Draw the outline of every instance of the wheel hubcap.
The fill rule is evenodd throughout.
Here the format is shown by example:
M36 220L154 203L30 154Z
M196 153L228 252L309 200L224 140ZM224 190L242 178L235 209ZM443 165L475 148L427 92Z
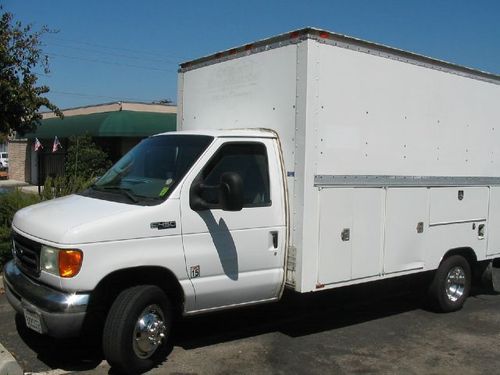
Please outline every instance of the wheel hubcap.
M448 273L446 279L446 295L450 301L455 302L461 298L464 293L466 282L465 272L462 267L457 267L452 268Z
M161 309L158 305L148 305L139 316L134 328L133 341L133 349L137 356L143 359L148 358L154 353L161 344L166 335L166 328L164 315Z

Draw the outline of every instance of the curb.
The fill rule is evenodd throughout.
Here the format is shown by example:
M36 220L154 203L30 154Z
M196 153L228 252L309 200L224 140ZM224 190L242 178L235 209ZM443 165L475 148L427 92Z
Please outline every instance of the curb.
M23 371L11 353L6 350L0 342L0 375L23 375Z

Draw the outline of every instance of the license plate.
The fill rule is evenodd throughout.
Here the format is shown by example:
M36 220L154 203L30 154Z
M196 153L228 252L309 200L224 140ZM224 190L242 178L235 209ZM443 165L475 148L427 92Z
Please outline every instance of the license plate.
M30 311L26 309L24 309L24 314L25 320L27 327L41 334L42 332L41 316L38 313Z

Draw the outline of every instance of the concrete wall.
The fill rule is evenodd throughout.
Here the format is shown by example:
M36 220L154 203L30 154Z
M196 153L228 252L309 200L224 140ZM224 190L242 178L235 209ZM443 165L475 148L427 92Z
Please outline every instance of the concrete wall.
M8 151L9 149L9 179L18 181L29 182L31 178L30 173L30 153L31 141L24 139L19 140L9 140Z

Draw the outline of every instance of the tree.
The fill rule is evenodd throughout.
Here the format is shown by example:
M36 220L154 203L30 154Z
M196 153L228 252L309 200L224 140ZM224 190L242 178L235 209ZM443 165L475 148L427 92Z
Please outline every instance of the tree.
M102 150L94 143L89 135L85 135L83 136L76 136L70 137L65 163L65 174L68 176L72 176L82 178L86 180L103 175L108 170L112 163L111 163L106 152Z
M0 5L0 130L0 134L9 134L13 131L23 134L34 130L37 124L39 124L42 117L39 112L40 108L45 107L62 117L61 111L43 95L49 92L49 88L44 85L37 85L38 77L34 69L41 69L45 74L49 74L48 56L43 53L41 46L41 36L50 31L46 26L35 32L31 24L24 26L18 21L14 21L12 13L5 12Z

